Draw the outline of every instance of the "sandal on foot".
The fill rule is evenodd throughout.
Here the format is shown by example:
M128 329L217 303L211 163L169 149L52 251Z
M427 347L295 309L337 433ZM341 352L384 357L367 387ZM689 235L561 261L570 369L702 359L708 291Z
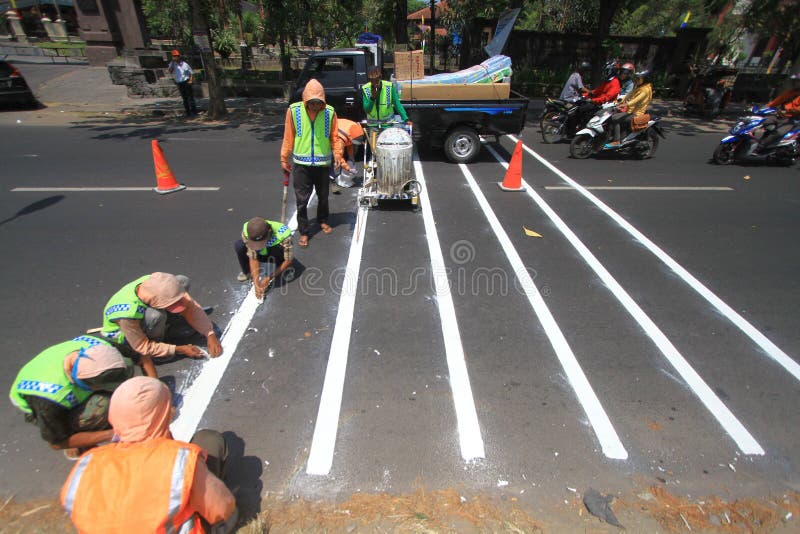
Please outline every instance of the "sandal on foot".
M326 234L330 234L333 230L333 228L326 223L321 223L320 225L322 232Z

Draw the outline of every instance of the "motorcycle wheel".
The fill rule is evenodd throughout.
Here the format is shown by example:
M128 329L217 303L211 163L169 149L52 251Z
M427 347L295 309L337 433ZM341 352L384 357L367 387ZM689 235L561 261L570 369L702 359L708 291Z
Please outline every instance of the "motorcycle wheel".
M574 137L570 145L570 153L573 158L580 159L586 159L594 152L593 147L593 139L590 135L582 134Z
M562 131L564 124L560 117L559 112L552 111L545 113L540 122L541 131L544 143L557 143L564 139Z
M658 148L659 144L659 135L652 129L647 132L647 140L642 142L647 146L641 151L640 155L641 159L645 159L652 158L655 154Z
M731 164L734 160L734 151L736 147L733 143L726 143L718 145L713 154L713 160L716 164L721 165L726 165Z

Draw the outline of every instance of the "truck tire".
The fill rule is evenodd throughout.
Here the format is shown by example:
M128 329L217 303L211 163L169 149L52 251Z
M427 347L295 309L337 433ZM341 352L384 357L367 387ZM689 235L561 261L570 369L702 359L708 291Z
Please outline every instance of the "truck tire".
M476 132L471 128L467 127L457 127L446 138L444 146L445 153L448 159L454 163L468 163L475 159L481 150L481 144L480 139Z

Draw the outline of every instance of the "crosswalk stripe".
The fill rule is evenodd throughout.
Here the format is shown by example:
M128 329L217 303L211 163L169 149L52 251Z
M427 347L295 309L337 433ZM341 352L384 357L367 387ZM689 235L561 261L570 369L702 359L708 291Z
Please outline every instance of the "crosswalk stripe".
M653 341L674 368L731 437L744 454L763 455L764 451L755 439L686 360L658 327L583 243L532 187L523 180L523 184L528 194L559 230L628 312ZM502 166L509 166L492 147L487 145L488 149Z
M505 253L517 277L557 356L580 403L586 414L604 453L608 458L624 460L628 458L628 454L618 435L562 332L533 281L522 260L466 165L460 164L459 166Z

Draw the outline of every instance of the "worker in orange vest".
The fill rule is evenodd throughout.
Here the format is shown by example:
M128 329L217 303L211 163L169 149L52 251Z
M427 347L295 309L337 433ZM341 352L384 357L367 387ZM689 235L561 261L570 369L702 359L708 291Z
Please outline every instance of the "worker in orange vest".
M173 440L168 426L174 414L170 392L166 385L153 377L139 376L128 380L116 389L110 401L109 419L118 441L89 451L79 459L62 488L61 501L79 533L146 532L228 533L234 529L238 516L234 496L221 480L227 449L222 435L215 431L200 430L190 443Z

